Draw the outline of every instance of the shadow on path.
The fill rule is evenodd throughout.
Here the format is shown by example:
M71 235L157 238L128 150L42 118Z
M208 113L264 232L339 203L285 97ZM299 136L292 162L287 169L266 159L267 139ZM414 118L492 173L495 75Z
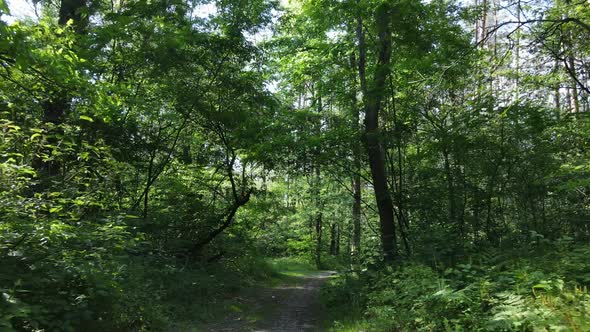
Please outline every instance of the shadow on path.
M226 320L208 328L207 331L214 332L235 332L239 331L274 332L308 332L325 331L322 325L324 309L319 298L319 291L323 283L336 273L329 271L321 271L299 277L293 277L295 283L271 288L263 288L256 291L248 301L252 307L252 312L258 312L259 318L252 322L244 319L238 314L227 317Z

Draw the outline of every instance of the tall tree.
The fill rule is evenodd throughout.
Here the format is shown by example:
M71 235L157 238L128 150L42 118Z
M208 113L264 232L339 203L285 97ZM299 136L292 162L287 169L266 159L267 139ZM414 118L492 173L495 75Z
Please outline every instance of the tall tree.
M378 38L377 60L372 81L368 83L366 75L367 51L363 19L358 17L356 30L358 42L359 60L358 68L365 113L365 142L369 160L373 186L379 214L381 239L384 257L386 261L391 262L397 257L397 244L393 205L388 184L384 149L379 124L379 118L385 96L386 84L390 71L390 63L392 47L392 15L393 7L386 2L380 4L375 10L375 19L374 23Z

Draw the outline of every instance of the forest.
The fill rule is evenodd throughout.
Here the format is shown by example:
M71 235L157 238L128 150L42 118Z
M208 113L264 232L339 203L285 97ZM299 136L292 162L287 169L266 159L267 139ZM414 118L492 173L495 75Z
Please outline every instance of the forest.
M590 0L0 0L0 331L577 331L590 330ZM314 314L314 324L302 323L296 313ZM33 9L26 15L16 15L25 5Z

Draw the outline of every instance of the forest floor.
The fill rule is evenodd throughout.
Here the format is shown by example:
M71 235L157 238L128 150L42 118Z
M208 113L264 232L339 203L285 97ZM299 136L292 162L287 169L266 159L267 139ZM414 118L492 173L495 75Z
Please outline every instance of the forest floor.
M326 331L324 316L325 311L320 300L320 287L336 272L328 271L307 271L299 273L284 273L279 284L271 287L259 287L242 291L235 299L236 304L228 307L232 312L223 319L202 328L197 331L225 332L242 331L271 332Z

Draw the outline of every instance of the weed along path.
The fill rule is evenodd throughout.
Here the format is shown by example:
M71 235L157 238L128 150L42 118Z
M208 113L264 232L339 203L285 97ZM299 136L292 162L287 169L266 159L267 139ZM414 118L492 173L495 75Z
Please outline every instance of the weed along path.
M326 331L323 325L325 311L320 301L320 287L336 272L326 271L311 272L300 275L286 277L284 282L277 286L253 290L246 298L242 298L242 309L238 310L213 326L206 327L205 331L235 332L239 331L274 332L305 332Z

